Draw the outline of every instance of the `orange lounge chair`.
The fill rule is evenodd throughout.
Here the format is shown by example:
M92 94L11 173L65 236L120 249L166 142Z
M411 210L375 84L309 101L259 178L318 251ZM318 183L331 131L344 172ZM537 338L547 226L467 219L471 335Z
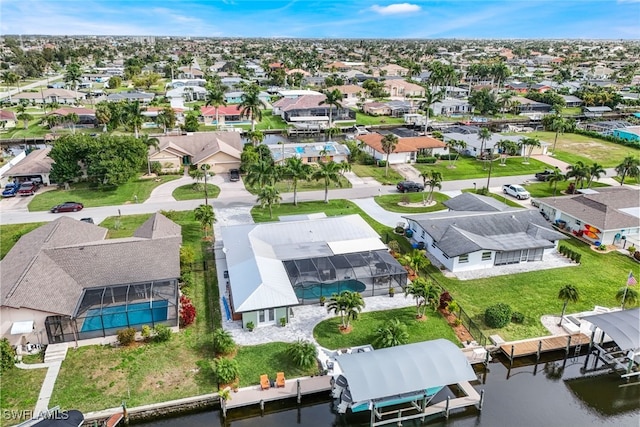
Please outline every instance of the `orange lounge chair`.
M270 382L268 378L268 375L264 374L265 375L261 375L260 380L261 388L262 390L269 389L270 387Z
M276 382L276 387L284 387L285 385L285 379L284 372L279 372L277 373Z

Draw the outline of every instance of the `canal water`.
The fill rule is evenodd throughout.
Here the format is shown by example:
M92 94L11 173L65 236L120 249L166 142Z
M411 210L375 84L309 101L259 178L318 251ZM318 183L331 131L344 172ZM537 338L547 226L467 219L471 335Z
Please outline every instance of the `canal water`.
M474 384L477 391L485 389L485 398L482 413L473 408L453 413L447 421L444 417L433 418L422 424L418 421L405 421L402 426L419 426L490 427L513 426L531 427L548 426L577 427L596 426L637 427L640 423L640 382L632 380L628 383L615 374L582 374L585 357L568 358L563 370L563 360L542 361L536 365L515 367L510 370L500 361L489 363L487 373L478 368L478 382ZM334 411L332 403L325 394L303 398L303 404L299 406L293 401L267 403L265 415L261 415L257 408L234 409L229 412L227 421L223 421L219 411L211 411L158 420L138 425L145 426L174 427L182 426L197 427L211 426L246 427L259 425L263 427L278 427L298 425L313 427L354 426L369 426L369 411L359 415L339 415ZM434 400L446 399L447 394L454 397L446 388ZM588 364L591 368L593 356Z

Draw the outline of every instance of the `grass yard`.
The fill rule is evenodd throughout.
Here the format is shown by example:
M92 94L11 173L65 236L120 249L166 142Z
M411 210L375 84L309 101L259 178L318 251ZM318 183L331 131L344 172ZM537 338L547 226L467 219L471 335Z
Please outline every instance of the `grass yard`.
M0 373L0 382L2 385L2 393L0 393L0 408L2 408L3 415L0 419L0 426L6 426L18 424L27 420L23 419L9 419L5 415L11 411L21 412L27 416L25 411L35 409L41 387L48 369L37 369L27 370L15 368Z
M291 359L286 353L289 344L281 342L274 342L260 345L239 347L235 359L239 365L239 386L244 387L256 384L259 384L260 375L267 374L271 380L275 380L277 372L285 372L285 378L294 378L302 376L314 375L318 373L317 365L307 369L302 369L295 365Z
M502 193L498 194L494 193L489 193L485 196L493 198L511 207L522 208L522 205L513 200L508 196L507 196ZM462 192L477 192L473 189L463 189Z
M566 284L572 284L579 290L580 298L578 303L568 305L566 312L570 313L593 309L594 305L613 307L619 306L615 299L616 290L624 286L629 270L640 274L638 264L629 257L616 252L604 254L593 251L584 243L572 239L561 243L582 254L581 265L555 269L527 272L518 274L463 281L447 278L438 273L434 276L454 297L479 327L483 328L483 312L488 306L501 302L509 304L514 311L519 311L525 315L525 322L520 325L512 323L500 330L485 328L482 332L487 336L498 333L507 341L549 335L548 331L542 326L539 318L543 315L560 315L563 303L557 297L559 289Z
M297 185L297 191L299 192L324 190L324 182L313 180L308 181L299 181ZM291 181L287 180L283 180L276 183L276 189L281 193L292 193L293 189ZM341 176L340 180L341 186L332 183L329 185L329 189L340 188L351 188L352 186L350 182L345 178ZM246 186L246 189L253 194L257 196L259 189Z
M352 164L352 170L357 176L362 177L372 177L382 184L385 185L396 185L398 182L403 180L403 178L400 174L390 167L389 167L387 176L385 176L385 168L374 165L368 165Z
M74 201L83 203L85 207L114 206L131 203L134 203L134 196L137 196L139 204L143 202L150 196L153 189L162 184L179 178L181 176L175 175L163 175L159 177L160 181L156 181L152 179L134 179L114 189L106 189L90 188L89 183L84 182L71 184L71 190L57 189L41 193L34 196L28 206L29 211L43 211L51 209L51 207L66 201Z
M545 197L553 197L553 192L554 184L547 182L534 182L523 186L531 193L531 197L536 197L540 198ZM559 182L557 185L556 196L565 195L565 191L573 180L569 181ZM591 188L607 187L610 185L594 181L591 186Z
M601 164L606 168L615 167L627 156L632 155L639 156L640 150L606 141L582 135L570 133L558 134L555 157L568 163L573 164L580 160L588 164L595 162ZM553 144L555 136L554 132L540 132L527 133L526 136L540 139L540 140ZM548 151L552 151L552 146L550 146Z
M204 184L200 184L201 190L196 187L197 184L191 184L183 186L177 188L173 191L172 195L175 199L179 201L184 200L205 199ZM211 184L207 184L208 196L210 199L217 198L220 192L220 188L218 186Z
M12 224L0 225L0 259L4 258L9 251L19 239L21 237L25 234L46 223L27 223L25 224Z
M339 332L340 318L339 316L320 322L314 329L313 333L315 338L321 346L331 349L336 349L373 343L376 330L395 318L407 326L407 331L409 335L409 343L412 343L440 338L445 338L459 345L460 343L454 332L445 319L437 312L427 309L426 313L427 321L417 321L415 317L417 309L413 306L399 309L361 313L358 320L351 322L353 329L349 334L343 334ZM403 294L399 294L394 297L404 298Z
M445 160L439 161L435 164L414 164L413 166L422 173L432 170L437 171L441 173L444 181L479 178L486 178L488 174L488 164L486 165L487 170L483 169L483 162L473 157L460 157L455 163L456 168L449 168L450 162ZM522 164L522 157L511 157L506 160L506 167L500 167L498 159L494 161L492 169L492 177L512 176L521 175L533 175L537 172L549 168L546 164L534 158L529 159L529 164ZM479 182L479 186L484 185Z
M427 199L428 195L428 191L424 192L419 192L391 195L385 195L373 198L377 204L387 211L403 213L424 213L447 209L442 203L443 202L449 199L449 197L443 194L437 192L433 194L433 198L437 203L432 206L424 206L412 207L404 206L400 203L407 199L411 203L420 203Z
M356 125L363 125L367 126L374 125L399 124L404 124L404 119L400 117L401 118L396 118L385 116L371 116L360 112L356 112Z
M255 125L255 129L260 131L278 129L287 129L288 125L282 118L281 116L275 115L272 114L272 110L264 110L262 113L262 119ZM236 127L246 130L251 131L251 124L243 124L241 125L233 125Z
M631 177L627 175L625 178L624 184L627 185L636 185L640 184L640 177ZM622 181L620 180L622 179L618 176L616 176L612 178L618 182Z

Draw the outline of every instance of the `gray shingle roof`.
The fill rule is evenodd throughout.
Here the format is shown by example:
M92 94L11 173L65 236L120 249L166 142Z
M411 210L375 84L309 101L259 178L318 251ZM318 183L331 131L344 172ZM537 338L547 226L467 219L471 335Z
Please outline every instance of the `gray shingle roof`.
M446 207L454 211L484 211L489 212L515 210L515 209L491 197L481 195L473 193L467 192L448 200L443 203Z
M7 171L5 175L12 176L25 175L46 173L50 173L53 162L53 159L48 156L52 148L48 147L47 148L35 150L31 152L23 159Z

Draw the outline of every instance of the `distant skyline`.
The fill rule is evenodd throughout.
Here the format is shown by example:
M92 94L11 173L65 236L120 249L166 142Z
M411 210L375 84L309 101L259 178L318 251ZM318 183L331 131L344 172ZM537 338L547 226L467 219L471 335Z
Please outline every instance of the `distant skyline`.
M0 0L0 34L178 36L205 37L360 38L428 39L443 38L491 39L627 39L640 40L640 0L512 0L490 1L470 0L448 1L316 0L264 1L222 0Z

